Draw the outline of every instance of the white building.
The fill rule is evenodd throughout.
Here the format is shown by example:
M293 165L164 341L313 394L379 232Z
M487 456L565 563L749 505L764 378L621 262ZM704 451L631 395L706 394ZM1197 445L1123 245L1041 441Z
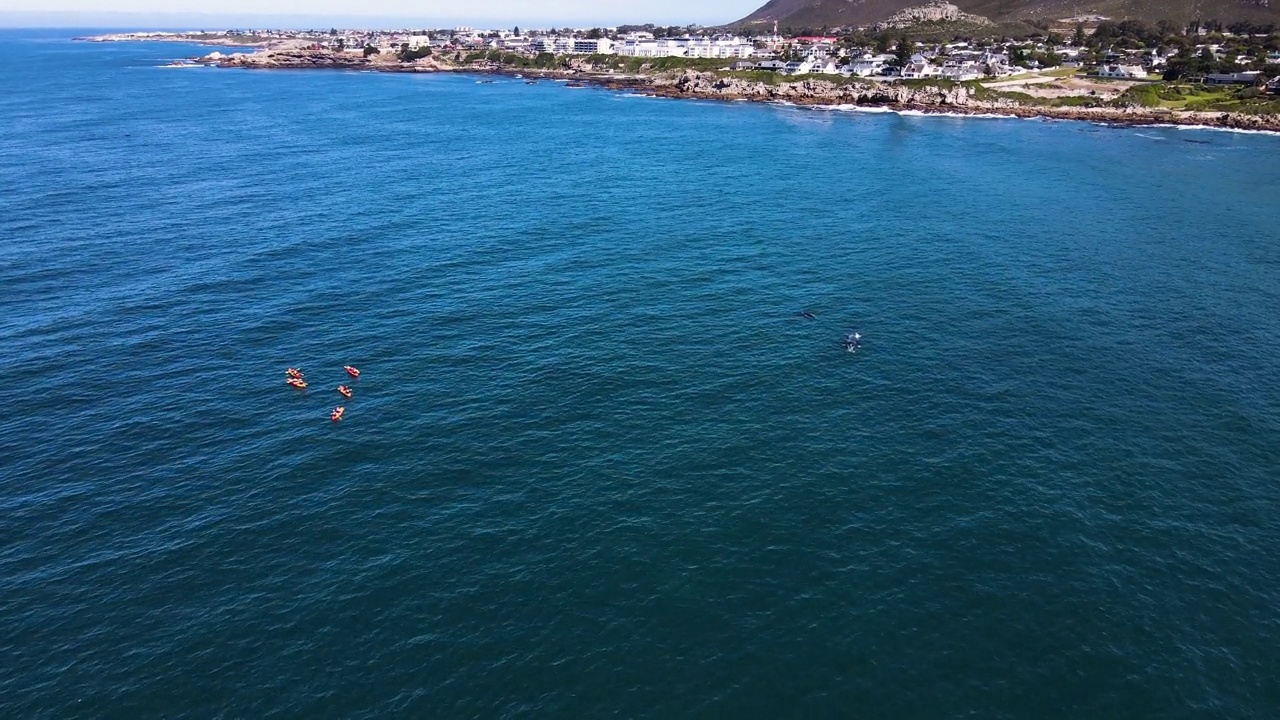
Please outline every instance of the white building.
M837 74L841 74L838 61L835 57L828 57L827 58L817 59L811 72L816 73L833 75Z
M869 53L858 58L854 58L849 61L845 67L845 72L852 75L863 77L869 77L878 75L892 55L872 56Z
M685 47L672 40L648 40L638 39L636 40L627 40L617 45L615 49L616 54L631 57L651 58L666 57L684 57L686 51Z
M940 71L941 77L954 81L961 82L980 79L986 75L986 67L974 62L948 62L943 65Z
M1097 76L1104 78L1131 79L1144 79L1148 76L1145 69L1138 65L1103 65L1098 68Z
M681 38L675 41L685 46L685 57L723 59L736 58L740 59L751 57L755 51L754 43L740 37L723 37L711 38L700 37L696 38Z
M790 75L819 74L840 74L836 61L832 58L808 58L804 60L788 62L782 71Z
M572 53L574 48L574 39L554 36L541 36L531 40L530 44L530 49L538 53L567 54Z
M780 51L786 43L786 39L776 33L769 35L756 37L755 42L765 49L773 53Z
M838 49L834 44L828 43L817 43L803 47L800 52L803 57L812 58L824 58L831 55L838 54Z
M593 39L577 38L573 40L571 53L576 54L614 54L614 42L606 38Z
M924 79L933 77L937 77L941 75L941 69L931 63L922 55L918 54L912 56L911 61L901 69L901 77L905 79Z
M802 61L791 61L786 63L783 68L782 72L789 75L800 75L810 73L814 63L812 59L806 59Z

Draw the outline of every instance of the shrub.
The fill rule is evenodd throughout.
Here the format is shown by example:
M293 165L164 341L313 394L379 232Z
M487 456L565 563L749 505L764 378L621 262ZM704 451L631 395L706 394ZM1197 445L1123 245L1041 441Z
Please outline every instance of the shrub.
M422 58L429 57L433 54L430 46L423 46L415 49L403 49L399 55L399 59L403 62L412 62Z

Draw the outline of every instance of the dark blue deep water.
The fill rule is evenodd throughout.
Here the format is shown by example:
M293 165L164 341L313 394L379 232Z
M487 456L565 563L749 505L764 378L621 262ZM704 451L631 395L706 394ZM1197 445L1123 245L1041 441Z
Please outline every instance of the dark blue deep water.
M62 33L7 33L0 40L0 345L6 408L0 419L0 717L829 718L1277 718L1280 700L1280 137L1191 130L1106 128L1080 123L911 117L639 98L606 91L476 78L158 68L189 46L71 44ZM346 362L364 370L342 423L329 422ZM307 392L283 385L288 365L307 371ZM860 353L839 346L854 327L866 335Z

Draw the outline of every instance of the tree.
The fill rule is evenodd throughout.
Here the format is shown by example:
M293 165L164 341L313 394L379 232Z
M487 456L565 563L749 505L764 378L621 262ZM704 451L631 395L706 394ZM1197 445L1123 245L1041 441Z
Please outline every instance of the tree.
M1077 23L1072 42L1075 47L1083 47L1086 42L1086 36L1083 23Z
M380 54L380 50L376 47L372 45L365 45L363 52L363 56L366 58L372 57L371 56Z
M518 37L522 34L521 33L519 26L515 26L513 29L513 35Z
M899 66L903 67L909 64L914 53L914 44L904 35L898 39L895 54L895 58Z
M892 41L889 35L887 33L879 35L876 40L875 49L877 54L887 54L890 49Z

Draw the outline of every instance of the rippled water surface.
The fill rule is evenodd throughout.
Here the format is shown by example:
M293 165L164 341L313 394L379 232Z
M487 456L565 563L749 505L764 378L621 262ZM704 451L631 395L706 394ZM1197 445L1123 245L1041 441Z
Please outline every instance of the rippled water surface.
M0 336L7 401L0 428L0 717L472 717L1275 718L1280 698L1280 138L1208 131L1111 129L1078 123L906 117L651 99L545 83L451 77L158 68L189 46L72 44L56 33L0 35ZM342 423L328 420L347 362L363 369ZM306 392L282 384L288 365L307 371ZM866 336L857 354L839 344L856 327Z

